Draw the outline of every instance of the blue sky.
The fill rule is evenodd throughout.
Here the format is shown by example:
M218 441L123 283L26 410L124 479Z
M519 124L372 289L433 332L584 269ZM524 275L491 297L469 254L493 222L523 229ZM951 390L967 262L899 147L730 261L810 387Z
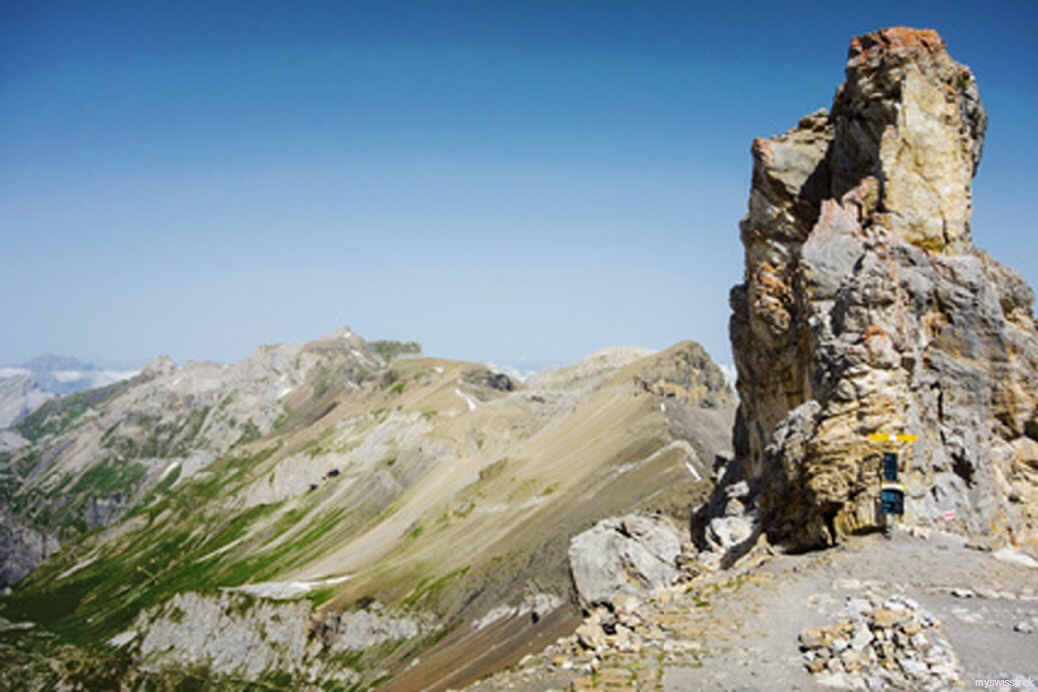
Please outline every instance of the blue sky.
M610 344L664 348L687 337L702 342L719 362L729 362L727 290L742 277L742 254L736 224L746 210L752 138L784 132L810 111L830 105L852 36L893 24L936 28L957 60L973 67L991 118L984 159L975 183L974 241L1038 285L1038 138L1033 118L1038 109L1038 4L1032 1L954 2L791 3L418 1L412 2L60 2L7 0L0 9L0 361L17 364L43 352L68 353L106 365L137 366L161 353L183 360L237 361L262 343L308 341L346 324L364 337L420 340L429 354L529 369L572 362Z

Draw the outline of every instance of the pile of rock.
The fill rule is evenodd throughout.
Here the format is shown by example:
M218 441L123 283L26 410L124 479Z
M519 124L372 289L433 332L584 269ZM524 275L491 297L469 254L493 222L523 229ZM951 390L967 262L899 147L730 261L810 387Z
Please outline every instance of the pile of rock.
M959 661L950 644L940 632L940 624L932 614L922 609L914 599L896 594L884 600L874 596L848 599L847 618L831 626L809 628L800 633L799 641L807 669L820 683L839 688L861 690L910 689L941 690L959 684L960 675Z
M544 659L556 670L596 676L594 685L587 679L587 684L593 687L601 683L598 676L619 674L616 669L625 669L633 661L652 661L656 664L693 665L704 652L702 622L695 617L696 605L704 605L695 588L683 583L659 589L642 597L626 594L618 595L609 603L591 608L573 634L559 639L543 651Z
M612 608L597 607L591 611L575 632L576 641L584 651L597 655L610 651L629 653L640 653L643 647L657 643L664 638L658 627L653 627L651 622L640 611L642 604L641 600L634 596L624 595L616 597Z
M670 519L660 515L631 514L604 520L571 540L569 551L570 568L578 596L587 616L572 636L559 641L554 663L559 668L597 674L608 658L629 654L638 655L646 649L658 649L669 654L682 647L666 624L668 611L686 590L685 582L691 575L685 568L695 562L688 553L694 548L683 541L681 533Z

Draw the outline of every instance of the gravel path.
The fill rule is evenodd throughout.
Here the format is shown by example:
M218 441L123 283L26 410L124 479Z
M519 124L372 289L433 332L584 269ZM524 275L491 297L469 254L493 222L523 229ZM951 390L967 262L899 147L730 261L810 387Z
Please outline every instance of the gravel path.
M1038 569L966 546L962 539L938 533L925 537L900 534L894 542L877 535L857 538L831 550L799 555L778 555L750 561L730 571L697 579L690 587L675 589L637 609L640 637L633 643L611 641L609 648L595 654L579 644L576 637L566 638L512 669L469 687L470 692L577 690L625 690L677 692L700 690L828 690L806 670L797 637L805 628L833 626L844 612L850 598L907 596L936 617L960 661L962 686L972 689L975 680L1015 679L1038 681Z

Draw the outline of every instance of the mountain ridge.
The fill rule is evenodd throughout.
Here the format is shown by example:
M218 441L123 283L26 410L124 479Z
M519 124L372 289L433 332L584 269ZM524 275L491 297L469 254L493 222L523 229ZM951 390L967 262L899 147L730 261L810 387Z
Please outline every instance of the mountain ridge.
M285 622L303 622L293 615L301 598L320 625L282 632L288 642L320 632L321 645L288 667L299 680L314 676L344 685L371 685L433 645L472 652L541 636L535 622L572 623L566 548L570 535L608 514L639 505L688 515L688 496L705 494L713 456L724 450L735 400L722 375L699 345L686 341L660 353L630 348L609 349L571 366L519 381L483 366L422 356L412 344L378 349L346 329L300 346L265 346L237 364L152 362L134 378L95 395L76 394L28 417L20 427L32 444L0 458L9 473L0 509L4 512L6 581L15 585L1 615L35 622L98 657L90 641L109 640L139 661L129 668L153 682L205 664L213 677L246 674L255 681L278 672L234 659L227 649L258 636L252 611L289 596ZM239 633L225 641L200 639L202 622ZM33 551L12 538L36 529ZM186 646L167 654L160 641ZM48 609L46 602L64 603L61 612Z
M44 354L20 365L0 367L0 431L8 440L0 449L16 446L22 442L9 430L3 430L12 427L45 403L54 397L106 386L133 376L137 371L120 371L100 368L72 357L52 354Z

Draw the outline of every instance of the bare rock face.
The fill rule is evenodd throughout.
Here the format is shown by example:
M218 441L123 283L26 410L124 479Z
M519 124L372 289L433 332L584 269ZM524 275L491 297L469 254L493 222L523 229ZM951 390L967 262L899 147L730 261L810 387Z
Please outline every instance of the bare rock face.
M669 520L662 516L633 514L622 517L602 520L593 527L571 539L568 556L574 583L582 605L589 610L594 606L612 604L620 596L644 596L656 590L671 585L680 575L676 562L682 550L682 536Z
M868 441L870 433L913 433L920 441L901 450L900 478L906 485L905 522L939 526L977 536L992 536L1038 552L1038 333L1033 315L1033 293L1017 273L973 247L970 235L971 179L979 164L987 118L970 69L951 60L935 31L893 28L858 37L851 42L844 84L837 91L831 112L813 112L786 134L753 142L754 167L749 212L739 225L745 249L745 280L731 291L731 334L741 399L734 436L736 460L725 475L727 484L746 480L753 490L749 510L772 540L798 547L825 545L851 533L882 526L879 502L883 445Z
M60 548L57 538L6 512L0 506L0 586L11 584L23 578L38 565Z
M110 644L127 647L140 660L141 670L152 671L182 667L208 667L216 675L233 676L249 681L257 681L276 673L287 674L296 681L354 684L359 678L357 672L327 660L345 652L361 652L376 645L413 639L423 632L421 621L406 616L398 617L378 611L314 614L307 600L277 601L226 591L217 594L179 593L165 604L139 614L133 629L117 636Z
M30 372L24 369L10 368L0 368L0 429L7 428L18 422L26 415L53 395L38 388Z

